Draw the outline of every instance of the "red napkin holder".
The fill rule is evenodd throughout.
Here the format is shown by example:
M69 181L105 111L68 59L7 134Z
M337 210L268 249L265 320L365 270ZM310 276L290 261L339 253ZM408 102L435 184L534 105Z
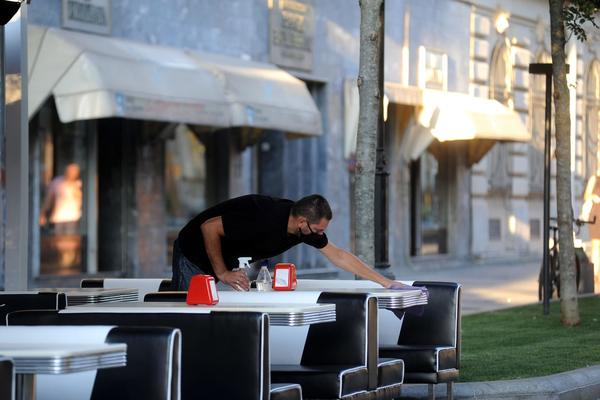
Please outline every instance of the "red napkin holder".
M197 305L201 304L206 305L214 305L218 303L219 299L214 278L209 275L194 275L191 280L186 299L186 303L190 305Z
M280 291L290 291L295 290L297 284L296 269L295 265L291 263L279 263L275 265L273 282L272 286L273 290Z

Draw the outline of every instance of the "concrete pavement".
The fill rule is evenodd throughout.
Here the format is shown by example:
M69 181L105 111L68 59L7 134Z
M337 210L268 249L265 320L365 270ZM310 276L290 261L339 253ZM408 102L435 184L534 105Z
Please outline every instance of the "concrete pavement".
M454 399L459 400L473 399L502 400L516 399L514 400L595 400L600 399L600 365L543 377L500 381L464 383L458 383L454 385ZM427 385L413 385L407 384L402 387L402 400L427 398ZM439 384L435 389L436 399L446 399L446 384Z
M406 280L426 280L459 282L463 285L462 300L462 309L463 315L538 302L538 277L540 266L540 261L528 259L523 261L520 260L484 263L474 263L444 268L416 268L399 271L395 271L397 279Z
M538 277L541 261L532 259L497 262L475 263L461 265L420 268L414 268L409 270L395 271L397 279L406 280L427 280L460 282L463 286L462 309L463 315L499 309L538 302ZM500 381L457 383L454 389L454 399L561 399L600 399L600 366L590 367L548 376L523 379ZM427 386L406 384L402 392L402 399L418 399L427 398ZM446 384L436 385L436 398L442 399L446 398Z

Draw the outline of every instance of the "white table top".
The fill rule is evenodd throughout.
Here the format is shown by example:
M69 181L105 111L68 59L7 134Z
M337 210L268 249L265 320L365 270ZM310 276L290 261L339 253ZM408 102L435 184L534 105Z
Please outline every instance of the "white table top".
M250 303L259 302L281 304L300 302L312 303L316 304L321 293L339 293L362 294L378 298L379 308L395 310L403 309L417 305L422 305L427 304L427 294L422 292L420 288L400 289L385 289L378 285L375 287L370 287L364 284L353 287L345 287L336 281L334 287L328 287L328 281L323 281L323 288L318 288L312 284L310 288L305 289L299 284L298 288L294 291L245 292L233 291L220 292L220 298L223 303ZM353 281L349 281L348 285L352 285Z
M310 312L335 311L335 304L312 304L290 303L282 304L256 303L219 303L215 305L191 305L181 302L137 302L135 303L123 303L91 304L72 307L59 312L64 313L105 313L110 312L121 313L209 313L212 311L228 311L276 313L291 313Z
M75 343L71 344L65 343L12 343L4 344L0 343L0 355L6 356L13 359L16 374L58 374L79 372L104 368L117 367L126 365L126 354L127 348L126 344L109 344Z
M155 302L139 303L122 303L92 304L70 307L59 312L65 314L88 313L151 313L155 314L164 313L188 313L207 314L213 312L259 312L269 314L272 325L283 326L298 326L335 321L335 304L294 304L244 303L219 303L215 305L190 305L180 302Z

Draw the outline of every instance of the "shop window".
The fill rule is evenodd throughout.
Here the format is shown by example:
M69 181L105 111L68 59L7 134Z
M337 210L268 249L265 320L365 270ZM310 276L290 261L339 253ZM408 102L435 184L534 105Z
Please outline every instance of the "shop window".
M489 240L492 241L500 241L502 236L501 233L501 223L500 219L492 218L494 219L489 219L488 224L488 228Z
M178 125L174 130L172 137L165 142L165 193L167 216L167 251L172 252L172 244L181 228L192 218L210 206L207 196L207 150L205 144L200 140L198 135L185 125ZM169 252L168 261L170 262L172 256Z
M438 160L431 153L425 152L418 160L411 165L411 255L415 256L447 253L447 219L445 209L446 205L444 192Z
M428 49L423 46L419 46L419 80L418 85L422 88L427 88L441 90L447 90L448 59L446 54L440 51Z
M589 69L586 86L586 122L585 126L586 130L585 140L586 150L585 154L586 178L590 177L597 174L598 167L597 163L598 155L598 136L600 132L599 126L600 114L600 62L596 59L591 65Z
M530 231L530 239L532 240L536 240L540 239L541 232L540 225L540 219L530 219L529 223Z
M48 101L32 121L31 126L34 137L32 150L39 153L39 163L32 168L34 184L39 185L39 203L34 201L34 207L40 206L33 215L38 217L40 255L39 263L34 259L34 270L42 275L72 275L86 272L88 241L88 201L91 194L85 189L88 182L88 169L94 167L89 163L94 159L90 152L90 135L86 122L76 122L65 124L59 122L52 101Z
M511 108L513 104L512 95L512 83L513 75L511 49L509 44L503 42L493 51L490 73L490 97ZM509 191L511 184L508 170L509 166L509 144L501 143L496 143L486 157L488 162L487 176L491 192L505 193Z

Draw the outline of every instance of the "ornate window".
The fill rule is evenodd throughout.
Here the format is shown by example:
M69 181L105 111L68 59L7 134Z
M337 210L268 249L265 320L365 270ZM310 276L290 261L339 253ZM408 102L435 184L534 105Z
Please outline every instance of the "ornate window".
M531 106L531 118L532 140L528 149L529 175L529 181L530 193L539 194L543 194L544 152L545 130L545 108L546 78L542 75L532 75ZM551 63L551 56L546 52L541 52L536 59L536 63Z
M585 141L585 170L586 178L596 174L598 169L598 143L600 111L600 61L594 60L589 68L586 85L586 122L585 126L586 130Z
M513 103L512 94L512 84L513 74L511 48L509 42L503 42L497 46L492 55L492 60L490 74L490 98L494 99L512 108ZM487 156L488 162L488 170L487 174L491 192L503 192L509 192L511 183L508 171L509 167L509 145L502 143L496 143Z

